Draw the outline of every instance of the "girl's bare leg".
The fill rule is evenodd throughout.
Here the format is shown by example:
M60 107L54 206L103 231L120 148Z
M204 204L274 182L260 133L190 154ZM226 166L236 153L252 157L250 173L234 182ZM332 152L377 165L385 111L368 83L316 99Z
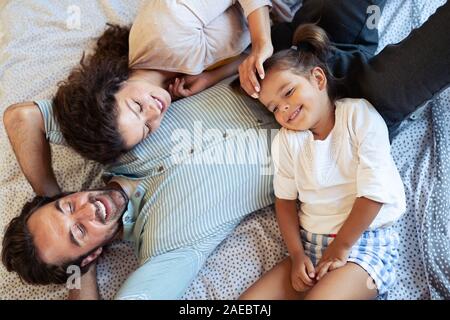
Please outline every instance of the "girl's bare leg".
M279 263L272 269L266 273L257 281L246 290L239 298L242 300L299 300L303 298L306 292L298 292L293 289L290 278L291 268L291 262L290 257L287 257Z
M343 267L327 273L306 295L305 300L365 300L374 299L377 295L377 290L372 281L372 279L364 269L357 264L349 262Z

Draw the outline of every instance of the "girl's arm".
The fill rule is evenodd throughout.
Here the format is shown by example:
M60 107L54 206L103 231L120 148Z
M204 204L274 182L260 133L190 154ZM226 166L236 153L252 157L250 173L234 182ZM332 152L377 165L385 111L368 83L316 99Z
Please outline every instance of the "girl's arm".
M276 214L279 227L284 241L287 247L290 257L291 263L290 278L293 289L299 292L303 292L311 288L314 284L315 270L310 258L306 256L301 240L299 223L297 211L296 200L285 200L276 198L275 203Z
M365 230L367 230L370 225L374 220L382 207L382 203L377 202L364 197L361 197L356 199L349 216L339 231L334 241L339 246L349 251Z
M24 102L26 103L16 104L11 106L5 111L3 119L6 131L13 149L22 171L37 195L52 196L61 192L55 177L51 164L51 152L49 143L46 138L43 117L38 107L32 102Z
M287 200L276 198L275 201L275 207L277 220L282 236L287 247L289 253L291 257L293 257L304 254L304 250L302 245L301 240L299 229L299 222L298 218L296 200Z
M382 203L377 202L364 197L361 197L356 199L349 216L339 231L336 237L328 247L324 253L316 268L317 280L320 280L328 271L332 271L345 265L347 261L350 250L363 233L370 225L376 217L382 207Z

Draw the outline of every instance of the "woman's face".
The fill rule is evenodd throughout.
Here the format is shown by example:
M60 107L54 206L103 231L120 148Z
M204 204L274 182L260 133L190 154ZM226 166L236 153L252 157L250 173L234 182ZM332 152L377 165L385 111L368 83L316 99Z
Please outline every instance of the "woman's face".
M115 96L118 107L118 128L124 140L126 149L129 150L146 138L153 132L158 129L163 118L171 103L171 99L170 95L167 91L160 87L143 80L127 80L121 87Z

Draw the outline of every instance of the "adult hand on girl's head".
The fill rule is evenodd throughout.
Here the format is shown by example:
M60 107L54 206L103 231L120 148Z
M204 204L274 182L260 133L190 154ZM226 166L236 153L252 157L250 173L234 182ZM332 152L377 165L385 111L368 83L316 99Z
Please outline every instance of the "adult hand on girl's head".
M176 78L174 82L168 86L168 90L172 98L172 100L176 100L182 98L191 96L200 92L204 90L210 86L211 82L209 78L209 71L205 71L198 75L187 75L181 78Z
M291 269L291 283L293 288L298 292L303 292L309 290L315 283L314 277L315 275L314 267L309 257L304 254L301 254L294 256L291 255L292 268Z
M333 241L328 247L325 251L315 269L316 273L316 280L319 281L327 272L335 270L346 265L350 251L350 250L344 247L339 245L336 241Z
M269 42L262 45L253 45L251 54L240 64L239 69L240 83L242 88L251 96L255 99L259 97L260 84L257 78L256 73L258 74L260 79L264 79L265 75L263 64L273 53L273 45Z

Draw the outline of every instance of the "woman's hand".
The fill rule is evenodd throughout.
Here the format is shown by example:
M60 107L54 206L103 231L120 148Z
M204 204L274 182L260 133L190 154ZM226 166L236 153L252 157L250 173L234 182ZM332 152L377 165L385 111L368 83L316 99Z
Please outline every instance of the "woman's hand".
M273 53L273 47L271 42L267 42L260 45L254 43L251 54L243 61L239 67L239 71L240 81L241 87L251 96L255 99L259 97L260 88L260 84L257 78L256 73L258 74L260 79L264 79L265 75L263 64Z
M344 266L347 262L350 250L339 244L334 240L328 247L323 254L321 259L317 265L316 270L317 275L316 280L319 281L328 271L332 271Z
M295 291L302 292L309 290L315 283L314 276L315 278L315 271L312 262L308 256L302 253L295 256L291 256L292 265L291 274L291 283Z
M174 82L170 84L168 90L173 100L191 96L200 92L208 88L211 84L210 74L209 71L205 71L198 75L186 75L181 78L176 78Z

